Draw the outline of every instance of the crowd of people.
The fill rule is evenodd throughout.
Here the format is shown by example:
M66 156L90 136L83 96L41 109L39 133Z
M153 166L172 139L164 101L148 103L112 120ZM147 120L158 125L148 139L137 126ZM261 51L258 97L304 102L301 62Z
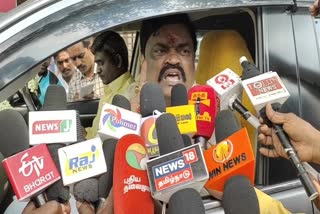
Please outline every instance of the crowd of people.
M128 51L124 40L118 33L111 31L104 32L96 37L79 42L70 47L57 53L53 58L61 77L54 76L48 68L50 64L48 60L43 64L43 68L39 73L40 79L39 100L43 104L43 95L49 84L60 84L65 87L68 95L68 101L74 101L85 99L100 98L99 107L96 118L94 119L92 127L86 129L86 138L91 139L97 135L100 114L103 103L110 103L112 98L116 94L122 94L132 101L133 110L137 111L139 100L139 90L145 82L155 82L159 83L164 93L168 107L170 105L171 89L175 84L182 83L189 89L195 84L195 57L197 46L196 34L187 15L180 14L143 21L140 32L141 64L140 81L136 83L128 70ZM283 129L288 135L301 161L320 164L320 132L307 122L292 113L280 113L273 110L269 103L266 107L267 118L272 122L283 125ZM278 157L288 158L274 130L266 125L261 118L261 126L259 130L258 140L262 145L259 150L262 155L273 158ZM54 213L70 213L70 204L62 205L52 201L37 209L31 201L24 211L26 213L35 213L50 209ZM112 190L109 196L98 213L113 213ZM94 209L89 203L77 203L79 213L95 213ZM265 199L264 203L279 207L272 213L290 213L271 198ZM93 91L80 98L80 88L93 83ZM319 14L320 1L316 0L310 8L311 15L315 16ZM311 178L316 189L320 194L320 186L317 178ZM318 198L313 202L320 210L320 199ZM155 201L156 212L160 213L159 204Z

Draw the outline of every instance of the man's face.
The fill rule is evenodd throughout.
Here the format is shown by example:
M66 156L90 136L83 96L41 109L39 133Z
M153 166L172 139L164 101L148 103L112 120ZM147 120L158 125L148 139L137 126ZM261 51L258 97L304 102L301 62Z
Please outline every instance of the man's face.
M146 81L158 82L162 88L165 96L170 98L171 94L171 90L173 85L180 83L184 84L188 90L193 85L195 77L195 69L194 64L195 60L194 49L192 39L185 26L181 24L170 24L162 27L156 32L150 36L147 42L145 51L146 69Z
M62 74L62 76L66 78L70 77L74 74L75 70L75 68L69 55L66 51L62 51L61 53L60 51L56 57L56 62L58 69Z
M86 74L90 72L94 65L94 57L90 50L89 49L84 47L82 42L80 42L76 44L67 49L68 52L70 57L73 61L74 65L79 69L81 73Z
M111 63L109 56L104 53L99 51L95 53L95 61L97 65L97 72L103 83L104 84L109 84L119 76L119 68Z

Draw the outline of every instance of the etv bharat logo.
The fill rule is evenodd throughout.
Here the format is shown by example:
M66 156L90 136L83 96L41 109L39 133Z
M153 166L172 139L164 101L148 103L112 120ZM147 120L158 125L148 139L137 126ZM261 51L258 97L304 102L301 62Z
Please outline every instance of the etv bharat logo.
M213 158L216 162L221 163L222 163L229 159L231 156L233 152L233 145L231 141L229 140L228 140L220 142L214 149L213 152Z
M32 134L46 134L57 133L70 132L72 123L72 120L44 120L42 121L35 121L32 126Z
M113 131L115 132L116 130L116 128L123 127L130 129L134 131L137 129L137 124L124 119L122 119L121 112L117 108L115 112L113 109L106 109L103 111L108 113L106 114L105 114L102 120L103 124L103 125L107 124L108 128Z
M146 149L140 144L138 143L133 143L127 148L126 155L126 160L129 165L134 168L140 170L146 170L146 163L148 159L148 155L147 157Z
M28 158L29 154L27 153L25 153L20 160L22 165L21 166L18 171L23 174L23 176L27 177L31 175L34 170L39 178L40 174L40 170L42 170L44 166L44 159L41 155L41 157L32 156L31 161L30 158ZM29 159L30 160L25 160L27 159Z

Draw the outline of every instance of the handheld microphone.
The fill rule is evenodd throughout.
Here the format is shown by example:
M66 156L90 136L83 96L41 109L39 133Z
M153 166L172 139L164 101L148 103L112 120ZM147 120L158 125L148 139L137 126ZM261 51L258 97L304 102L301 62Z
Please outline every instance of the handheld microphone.
M114 160L114 167L113 180L115 181L112 188L114 199L114 213L119 214L135 213L144 214L154 214L154 209L153 200L150 194L150 191L147 173L145 164L148 159L147 151L145 144L140 136L132 134L128 134L119 139L116 148Z
M224 191L222 201L225 213L228 214L244 213L249 214L260 214L259 202L255 191L252 185L248 179L244 176L232 176L226 183L224 187Z
M137 113L130 111L131 107L130 103L124 96L120 95L115 95L112 100L112 104L105 103L101 111L98 134L102 141L113 138L118 139L127 134L140 134L140 129L141 115Z
M265 109L265 105L268 103L272 103L273 108L277 111L281 108L281 104L285 102L290 95L279 77L276 72L267 72L262 74L257 67L253 64L247 61L246 57L241 57L240 62L243 68L243 74L242 83L243 87L248 95L255 108L261 115L268 125L273 127L285 151L296 170L299 178L310 200L314 200L319 194L315 189L308 175L307 171L304 167L296 153L296 152L289 139L288 135L283 131L282 125L276 124L271 123L266 116Z
M98 188L99 190L98 184L98 180L95 178L87 178L87 179L79 181L80 182L75 183L73 193L76 200L81 202L85 201L86 202L93 203L97 201L99 197L98 196Z
M50 111L63 110L67 110L67 96L64 87L57 85L53 85L53 84L48 86L44 99L44 102L40 110L43 111Z
M151 83L147 83L142 87L140 95L140 111L142 116L141 125L141 135L146 145L148 153L149 158L151 158L159 156L159 149L158 144L157 133L155 127L155 122L159 114L165 112L166 106L164 95L162 90L159 84L153 83L149 82Z
M208 172L204 161L202 152L199 143L185 148L183 140L176 123L175 117L171 114L166 113L159 116L156 122L156 128L158 136L160 156L148 161L147 164L147 169L152 197L165 202L168 202L172 194L184 188L193 188L199 192L208 178Z
M166 112L174 115L176 119L177 123L179 129L182 134L195 133L197 130L195 106L193 105L188 105L188 98L187 91L184 85L182 84L177 84L172 87L171 94L171 107L166 107Z
M185 147L191 146L192 144L191 138L186 134L182 134L182 135L184 146Z
M114 157L115 149L117 144L117 140L115 139L108 139L102 144L105 159L105 163L107 167L107 172L103 173L98 179L98 193L99 199L95 204L97 210L101 207L103 203L108 196L113 184Z
M219 143L204 151L204 157L209 173L209 178L205 186L208 189L223 191L225 182L231 177L235 175L245 175L254 185L255 158L246 128L241 128L238 120L231 110L224 110L219 112L216 118L216 138Z
M199 193L195 190L190 188L186 188L178 191L173 194L170 199L168 205L169 209L168 210L168 214L196 214L194 213L201 214L205 214L205 210L202 199Z
M196 115L197 131L195 135L195 143L200 143L202 148L206 148L206 143L213 133L215 125L215 118L217 111L216 98L216 94L214 90L210 86L206 85L196 85L189 89L188 93L188 97L189 103L195 105Z

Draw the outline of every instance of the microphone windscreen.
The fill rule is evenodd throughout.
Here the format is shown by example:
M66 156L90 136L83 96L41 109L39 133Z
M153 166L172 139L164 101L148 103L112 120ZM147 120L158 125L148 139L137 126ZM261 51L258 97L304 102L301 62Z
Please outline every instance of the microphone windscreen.
M160 86L156 83L148 82L142 87L140 95L140 112L143 118L144 117L145 117L153 115L153 110L157 110L161 112L165 112L166 110L166 105L164 95L162 90Z
M215 128L215 119L217 111L217 102L216 94L212 87L207 85L196 85L192 87L191 87L188 92L188 96L189 104L191 104L195 105L196 113L197 132L196 132L195 136L197 137L198 136L203 137L206 139L210 139L212 135Z
M63 86L55 85L49 85L46 92L43 105L40 110L43 111L66 110L67 110L67 99L66 92Z
M172 114L168 113L164 113L159 116L156 120L156 129L158 140L159 151L160 155L164 155L175 151L184 148L184 143L182 137L178 128L177 123L175 118Z
M48 201L53 200L55 200L61 203L64 203L68 201L70 197L69 190L69 186L64 186L61 178L60 180L56 182L49 186L46 190ZM48 149L53 160L60 174L61 174L60 163L58 153L58 149L59 149L65 146L64 144L49 144L48 147Z
M234 113L230 110L221 110L223 111L219 111L216 117L215 122L215 130L216 142L218 143L230 136L234 133L240 130L241 128L240 122Z
M82 202L84 201L92 203L96 202L98 199L98 181L97 179L93 177L94 178L88 178L80 181L74 184L74 188L73 190L74 196L76 200Z
M114 202L114 213L121 214L135 213L144 214L154 214L154 209L153 201L150 192L149 182L146 169L146 163L148 159L146 146L143 140L140 136L133 134L129 134L120 138L117 143L114 160L113 189L112 187Z
M177 84L173 86L171 92L171 106L175 106L188 105L188 97L186 87L182 84Z
M114 105L125 109L130 111L131 110L131 106L130 102L127 98L122 95L117 94L113 97L112 101L112 105Z
M0 111L0 137L1 135L0 151L3 155L6 158L17 153L27 149L29 148L29 137L28 128L24 119L21 114L17 111L12 109L7 109Z
M182 134L182 136L185 148L186 147L193 145L192 144L191 138L186 134Z
M240 176L234 176L229 179L226 183L224 187L224 191L222 201L225 213L228 214L244 213L249 214L260 214L259 202L256 193L249 180L244 176L238 175Z
M205 209L200 195L195 189L187 188L186 189L182 189L176 192L170 197L168 205L168 214L203 214L205 213Z
M98 179L99 194L99 198L107 198L107 196L108 196L113 184L113 177L114 155L117 142L117 140L115 139L106 139L108 140L104 141L102 146L103 148L106 166L107 166L107 172L103 173Z

